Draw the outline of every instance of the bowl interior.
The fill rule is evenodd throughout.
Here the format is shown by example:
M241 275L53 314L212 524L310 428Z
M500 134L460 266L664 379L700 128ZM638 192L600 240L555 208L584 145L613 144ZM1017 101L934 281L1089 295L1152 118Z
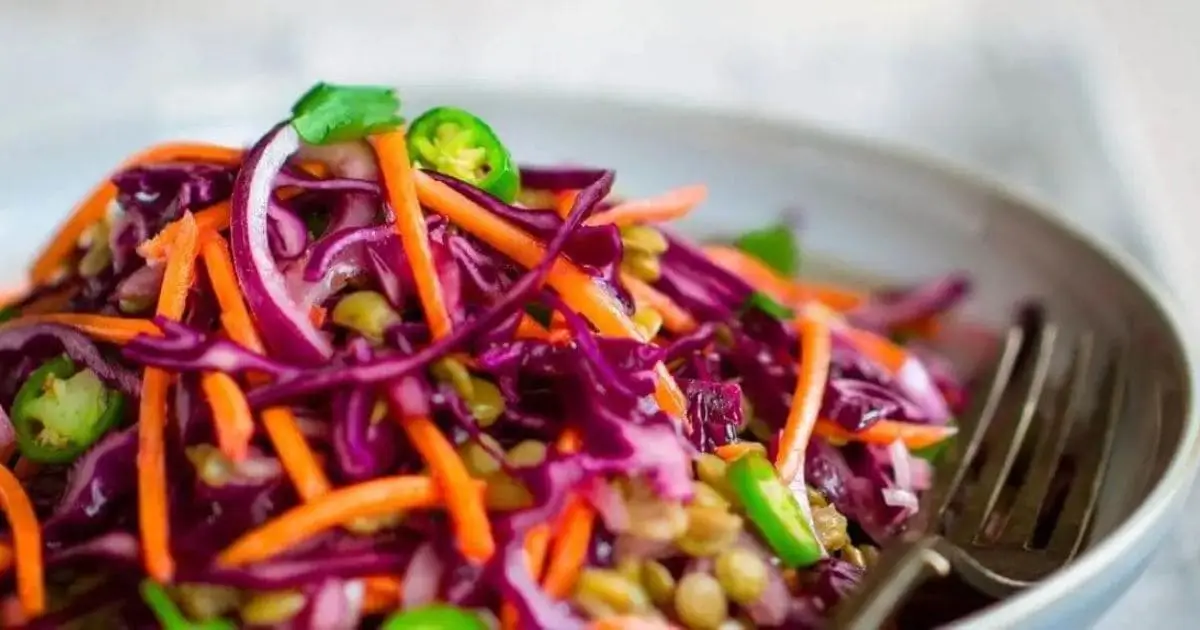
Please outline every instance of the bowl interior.
M410 90L409 112L450 102L473 110L489 120L523 162L588 164L616 168L620 193L647 194L685 183L702 182L710 185L710 200L685 225L699 237L728 235L777 220L783 210L801 216L808 274L840 274L913 281L960 268L973 276L976 290L963 317L996 326L1008 322L1015 304L1035 298L1069 331L1091 330L1106 341L1132 347L1140 384L1153 377L1160 388L1140 387L1122 420L1109 480L1104 489L1094 534L1101 537L1125 520L1162 476L1185 434L1187 370L1180 343L1159 304L1120 265L1081 238L1023 202L984 183L891 152L810 131L749 119L695 112L537 96ZM13 149L0 153L0 172L6 173L0 195L0 271L16 282L30 256L75 200L125 154L151 141L184 137L241 143L250 141L286 110L286 100L214 108L190 107L186 113L125 109L0 138ZM1151 394L1161 392L1168 404L1162 415L1147 414Z

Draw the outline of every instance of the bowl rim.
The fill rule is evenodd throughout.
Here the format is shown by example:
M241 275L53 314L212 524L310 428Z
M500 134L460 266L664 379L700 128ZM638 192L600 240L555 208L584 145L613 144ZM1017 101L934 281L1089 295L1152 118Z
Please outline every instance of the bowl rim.
M1181 436L1157 484L1134 511L1096 545L1072 563L1035 586L950 624L954 627L1015 627L1028 622L1041 610L1062 599L1118 562L1123 553L1159 525L1189 490L1200 463L1200 415L1193 394L1200 381L1200 357L1194 336L1182 322L1182 307L1164 287L1171 271L1160 268L1165 262L1156 256L1152 262L1166 278L1160 280L1129 253L1105 242L1065 213L1056 212L1050 202L949 158L912 148L892 140L864 136L847 130L824 127L815 122L740 105L710 103L669 94L593 92L573 86L424 83L403 89L404 98L489 99L548 103L555 106L614 109L660 115L688 116L719 125L759 126L780 132L817 148L828 146L912 168L1021 208L1057 236L1091 250L1142 292L1171 333L1187 380L1183 406L1185 422ZM91 117L127 116L130 109L145 108L141 94L106 94L84 105L50 108L55 116L77 109ZM255 80L255 94L273 98L299 86L294 77L250 76L231 74L227 82ZM225 101L218 109L223 120L240 115ZM244 113L261 113L262 104L246 104ZM1156 240L1161 237L1141 229L1139 237ZM203 93L220 93L219 82ZM12 140L0 132L0 141Z
M660 115L671 114L703 118L715 124L759 125L773 128L812 145L829 145L914 168L1017 206L1058 236L1093 251L1117 272L1123 274L1143 295L1164 322L1176 346L1186 384L1183 408L1184 426L1169 463L1151 492L1117 527L1075 561L1033 587L949 624L953 627L1020 627L1031 620L1040 610L1065 597L1118 562L1123 553L1162 522L1178 501L1187 495L1200 464L1200 414L1192 394L1200 380L1200 358L1193 336L1183 324L1180 306L1157 277L1129 253L1103 241L1065 213L1055 211L1053 204L955 161L916 150L894 142L821 127L813 123L762 112L695 102L669 103L660 98L597 94L574 90L545 90L522 88L470 87L447 85L423 85L412 93L478 99L535 100L563 106L614 108ZM1157 238L1143 230L1142 238Z

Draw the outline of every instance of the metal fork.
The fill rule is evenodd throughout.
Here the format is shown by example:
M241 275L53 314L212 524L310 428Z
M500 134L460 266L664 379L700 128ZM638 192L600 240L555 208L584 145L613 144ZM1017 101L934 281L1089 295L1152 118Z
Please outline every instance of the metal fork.
M1056 388L1052 409L1043 408L1059 332L1055 326L1040 324L1010 330L986 387L963 417L962 434L967 439L944 463L933 488L923 499L918 521L899 545L885 553L858 590L835 611L833 627L851 630L873 630L881 626L923 581L956 570L968 584L998 598L1024 587L1068 563L1079 553L1088 534L1124 402L1128 378L1127 360L1116 354L1105 359L1102 375L1094 388L1095 339L1085 334L1076 341L1064 385ZM1067 488L1057 491L1053 486L1074 431L1082 429L1074 443L1089 445L1079 453ZM1010 479L1021 456L1026 454L1028 463L1019 479ZM957 513L950 513L956 504L963 505Z

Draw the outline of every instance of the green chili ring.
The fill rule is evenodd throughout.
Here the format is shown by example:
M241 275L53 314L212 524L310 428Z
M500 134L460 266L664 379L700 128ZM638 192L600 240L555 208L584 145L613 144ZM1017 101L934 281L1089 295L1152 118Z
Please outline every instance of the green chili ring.
M491 194L506 203L513 203L520 189L520 176L518 168L509 151L490 127L478 117L464 110L451 107L439 107L430 110L413 120L407 132L407 142L410 158L419 166L437 171L465 181Z
M23 456L35 462L50 464L69 463L83 453L120 421L124 414L125 396L104 386L90 370L77 371L73 362L67 356L60 356L45 363L32 373L19 390L15 398L10 415L15 430L18 448Z

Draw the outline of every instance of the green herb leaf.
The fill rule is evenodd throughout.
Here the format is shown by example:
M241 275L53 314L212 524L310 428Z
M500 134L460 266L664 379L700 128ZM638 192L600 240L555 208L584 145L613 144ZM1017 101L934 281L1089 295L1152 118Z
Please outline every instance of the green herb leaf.
M552 321L553 311L540 303L530 303L525 306L525 313L544 327L549 328Z
M400 101L392 88L369 86L335 85L322 82L317 84L299 99L292 108L293 117L291 123L303 140L310 144L329 144L360 139L372 134L397 128L405 122L399 115Z
M800 265L800 249L791 226L778 224L744 233L735 242L735 246L742 251L758 259L784 276L789 277L796 275Z
M911 451L912 456L918 457L936 465L940 459L944 457L948 450L953 447L953 445L956 437L952 436L948 438L936 443L920 449L916 449ZM956 421L952 418L948 423L951 427L957 425Z
M795 315L794 311L776 301L768 295L761 292L756 291L751 293L742 309L742 313L751 308L755 308L764 312L780 320L791 320Z
M0 309L0 323L7 322L20 316L20 310L15 306L11 306Z

